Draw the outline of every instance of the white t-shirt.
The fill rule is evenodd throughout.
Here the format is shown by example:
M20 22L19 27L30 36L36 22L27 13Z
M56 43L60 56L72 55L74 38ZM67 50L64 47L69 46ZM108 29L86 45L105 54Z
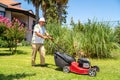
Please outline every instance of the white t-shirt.
M39 37L34 33L37 32L38 32L43 35L46 33L46 30L44 26L41 27L39 24L36 24L34 28L32 40L32 43L39 43L43 44L44 43L44 39L40 37Z

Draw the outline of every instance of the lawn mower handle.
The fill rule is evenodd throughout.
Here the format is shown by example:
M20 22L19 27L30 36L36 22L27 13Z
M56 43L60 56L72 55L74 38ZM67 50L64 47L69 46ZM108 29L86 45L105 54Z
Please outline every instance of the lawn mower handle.
M50 35L48 36L47 36L56 46L57 47L63 51L64 52L66 51L58 45L58 44L54 42L54 38Z
M60 49L64 52L67 52L62 48L58 45L58 44L53 41L52 41L55 45L56 47Z

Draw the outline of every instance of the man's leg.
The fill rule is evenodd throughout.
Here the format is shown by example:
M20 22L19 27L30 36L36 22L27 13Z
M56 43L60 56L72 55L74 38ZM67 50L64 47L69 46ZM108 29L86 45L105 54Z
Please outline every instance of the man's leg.
M40 63L41 65L45 65L45 49L43 44L41 44L39 52L40 54Z
M32 44L32 59L31 63L33 67L35 64L36 56L38 48L38 45L36 44Z

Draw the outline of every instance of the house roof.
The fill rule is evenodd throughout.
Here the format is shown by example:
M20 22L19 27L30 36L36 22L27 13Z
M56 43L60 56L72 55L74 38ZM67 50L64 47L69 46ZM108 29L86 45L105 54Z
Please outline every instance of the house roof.
M5 7L3 8L7 8L7 6L1 3L0 2L0 6Z
M35 18L35 15L28 10L23 9L20 7L21 3L11 0L0 0L0 4L8 7L4 7L7 8L5 9L11 11L18 12L22 13L26 15L29 15ZM18 6L17 7L17 5L18 5Z
M12 0L0 0L0 4L1 3L8 5L18 4L20 3Z

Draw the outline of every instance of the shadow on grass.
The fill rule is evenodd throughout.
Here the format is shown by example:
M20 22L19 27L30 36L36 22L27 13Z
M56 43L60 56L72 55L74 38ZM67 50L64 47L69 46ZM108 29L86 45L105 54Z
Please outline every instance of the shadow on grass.
M62 71L62 68L60 68L53 64L50 64L46 63L45 65L37 64L32 67L44 67L52 69L55 69L57 71ZM56 69L56 67L57 67L57 68Z
M0 56L9 56L13 54L9 51L11 50L0 50Z
M33 66L36 67L46 67L51 68L48 66L54 66L56 65L46 63L45 65L37 64Z
M63 71L63 69L58 67L59 68L54 69L58 71Z
M0 56L10 56L16 54L27 54L27 52L21 50L17 50L16 52L12 54L13 53L9 50L0 50Z
M27 54L27 52L21 50L17 50L15 54Z
M21 73L23 74L18 73L16 74L12 74L8 75L0 74L0 80L11 80L18 79L16 80L20 79L20 80L26 77L35 76L36 74L35 73L31 74Z

